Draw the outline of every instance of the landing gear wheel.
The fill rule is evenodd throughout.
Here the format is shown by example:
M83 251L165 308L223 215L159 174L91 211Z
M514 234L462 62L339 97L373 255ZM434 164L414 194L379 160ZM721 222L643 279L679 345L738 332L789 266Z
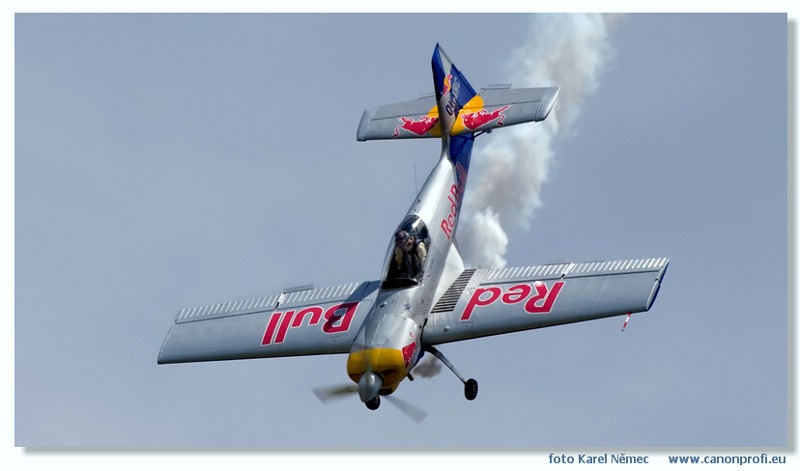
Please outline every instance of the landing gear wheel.
M377 410L379 407L381 402L379 396L376 396L376 397L366 402L365 403L366 407L371 410Z
M470 378L464 383L465 385L464 392L466 399L470 401L474 400L477 396L478 390L478 384L476 380Z

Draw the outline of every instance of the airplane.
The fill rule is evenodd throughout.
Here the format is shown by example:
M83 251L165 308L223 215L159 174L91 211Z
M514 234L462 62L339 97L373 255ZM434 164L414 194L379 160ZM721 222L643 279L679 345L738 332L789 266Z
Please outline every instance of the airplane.
M357 130L357 141L439 137L442 144L440 158L391 237L381 279L319 288L308 286L287 289L272 296L180 309L160 350L157 362L161 364L326 354L347 354L346 371L351 383L343 392L356 393L369 410L379 409L382 397L389 397L406 378L413 380L412 371L426 352L447 366L464 385L464 397L471 402L478 394L477 380L464 378L438 348L442 345L464 340L616 316L627 315L623 331L632 313L646 312L653 306L670 260L663 258L558 263L498 269L466 268L458 249L456 233L468 177L473 143L478 136L506 126L546 120L556 101L560 87L512 88L508 85L493 85L476 92L437 43L431 60L435 93L409 101L381 106L364 111Z

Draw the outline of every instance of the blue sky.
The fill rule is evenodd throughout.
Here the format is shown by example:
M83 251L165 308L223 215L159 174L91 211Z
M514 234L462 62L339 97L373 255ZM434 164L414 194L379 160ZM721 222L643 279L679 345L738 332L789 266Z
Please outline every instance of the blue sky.
M475 86L508 81L515 71L511 52L531 34L531 17L518 15L26 15L16 16L15 213L15 445L29 447L352 449L423 449L544 450L593 447L618 449L786 447L789 439L787 316L787 22L782 15L629 15L617 21L610 34L611 53L570 128L556 135L550 172L529 229L509 228L508 264L666 256L672 259L660 296L651 312L634 316L625 334L618 318L470 341L442 347L459 370L482 384L478 401L464 401L460 383L449 374L402 384L396 395L431 413L419 427L390 406L372 413L356 400L320 405L310 388L346 382L345 355L164 366L154 360L177 308L273 294L286 287L310 283L320 286L378 278L389 237L414 196L415 174L421 183L438 156L438 141L356 143L355 130L363 108L413 98L430 91L430 55L437 41ZM479 146L500 136L500 131L479 139Z

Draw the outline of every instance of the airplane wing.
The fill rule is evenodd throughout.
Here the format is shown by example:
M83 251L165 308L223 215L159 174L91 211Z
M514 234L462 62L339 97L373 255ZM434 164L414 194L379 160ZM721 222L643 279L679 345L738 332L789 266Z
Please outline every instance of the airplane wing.
M432 309L422 335L423 343L432 345L505 333L646 311L652 306L669 262L665 257L648 259L556 264L500 269L468 269L463 272L437 302Z
M320 288L304 287L286 290L279 295L192 308L180 309L158 356L158 364L321 354L348 353L357 332L374 301L380 282L373 281Z

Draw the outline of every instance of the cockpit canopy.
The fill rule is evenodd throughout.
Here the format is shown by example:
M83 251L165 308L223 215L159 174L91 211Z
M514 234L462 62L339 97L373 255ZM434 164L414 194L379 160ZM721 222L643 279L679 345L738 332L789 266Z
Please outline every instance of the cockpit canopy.
M399 288L417 285L422 279L424 272L430 245L428 230L422 219L416 215L408 215L395 231L390 245L385 268L385 275L382 286L384 288Z

